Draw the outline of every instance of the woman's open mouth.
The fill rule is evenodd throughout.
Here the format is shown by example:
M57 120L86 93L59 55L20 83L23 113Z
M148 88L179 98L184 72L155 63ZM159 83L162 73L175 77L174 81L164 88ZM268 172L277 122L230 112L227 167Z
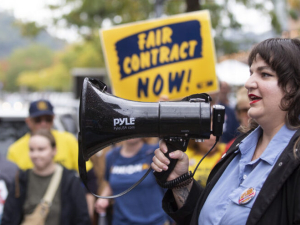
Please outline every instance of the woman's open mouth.
M255 103L261 100L262 98L253 94L249 94L248 96L250 100L250 104L249 102L250 105Z

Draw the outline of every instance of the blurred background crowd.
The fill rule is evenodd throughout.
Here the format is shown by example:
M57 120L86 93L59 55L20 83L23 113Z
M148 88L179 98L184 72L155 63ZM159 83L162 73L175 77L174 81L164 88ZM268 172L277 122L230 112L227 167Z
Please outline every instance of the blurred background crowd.
M54 129L60 132L69 132L77 142L79 98L83 77L97 77L109 85L110 81L107 75L99 34L99 29L141 20L145 20L205 9L210 10L216 53L216 71L220 85L219 92L212 94L213 104L223 104L226 108L224 134L213 152L201 163L194 178L204 187L209 172L222 156L239 132L238 127L247 125L249 103L246 90L243 85L250 74L247 63L248 50L256 43L271 37L300 37L300 0L294 0L147 0L143 1L125 0L88 0L64 0L26 1L26 7L21 1L15 0L0 5L0 161L0 191L0 222L5 201L8 195L18 168L24 170L35 168L36 164L22 168L18 161L8 157L10 146L29 132L33 133L25 118L36 118L29 113L33 101L45 99L53 106L53 116L49 129ZM115 194L124 177L112 176L109 171L113 165L118 166L116 155L130 159L140 154L146 155L143 159L148 164L147 158L157 146L158 140L154 138L131 141L107 148L92 157L89 169L90 185L97 194L108 195ZM128 221L134 217L134 210L126 199L118 199L114 201L98 200L86 191L81 183L87 204L83 204L90 219L90 224L111 224L111 220L122 221L123 213L129 216ZM190 159L190 169L193 171L198 162L214 143L214 136L201 143L190 141L187 153ZM157 217L157 224L173 224L172 220L160 212L153 212ZM67 169L78 170L75 166L67 166L62 163ZM149 181L148 185L164 192ZM146 212L144 224L150 223ZM5 172L7 159L10 173ZM161 100L167 101L169 96L161 96ZM137 191L130 197L140 196ZM53 154L51 160L58 162ZM146 190L151 194L151 190L157 193L156 189ZM3 175L9 174L10 179ZM108 158L110 164L105 164ZM132 202L141 205L144 203ZM161 199L162 194L156 198ZM9 164L14 161L14 165Z

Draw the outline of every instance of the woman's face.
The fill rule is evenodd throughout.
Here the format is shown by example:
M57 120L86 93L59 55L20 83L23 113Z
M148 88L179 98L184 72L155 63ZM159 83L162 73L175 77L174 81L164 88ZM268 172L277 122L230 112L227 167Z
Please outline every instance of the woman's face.
M286 112L282 111L280 108L281 99L283 98L284 94L282 89L278 85L278 77L275 71L273 71L269 65L258 55L257 55L250 68L250 76L245 85L248 90L248 95L250 103L250 108L248 112L249 117L253 118L258 124L262 125L270 123L284 123L285 119Z
M53 159L56 153L56 149L51 146L50 142L46 137L39 135L35 135L30 138L29 144L30 152L29 154L34 166L37 170L43 170L53 163Z
M125 140L126 144L129 145L135 145L140 143L141 141L142 143L142 138L135 138L131 139Z

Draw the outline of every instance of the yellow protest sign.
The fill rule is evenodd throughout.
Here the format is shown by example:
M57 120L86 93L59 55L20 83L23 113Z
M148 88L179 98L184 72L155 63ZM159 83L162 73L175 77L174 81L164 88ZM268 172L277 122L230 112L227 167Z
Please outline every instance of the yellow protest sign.
M209 11L205 10L195 12L182 14L165 18L138 22L117 26L107 29L101 29L100 34L107 68L112 86L113 94L122 98L138 101L144 101L153 102L158 101L159 97L163 95L169 97L169 99L180 99L186 96L197 93L209 93L218 90L218 83L215 68L215 53L214 44L211 33L211 25Z

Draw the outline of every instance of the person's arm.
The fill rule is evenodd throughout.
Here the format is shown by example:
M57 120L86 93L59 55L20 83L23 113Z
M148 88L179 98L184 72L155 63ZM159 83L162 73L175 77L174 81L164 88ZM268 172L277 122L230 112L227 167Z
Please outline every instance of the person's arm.
M89 216L87 203L85 195L85 190L83 186L78 177L74 174L74 175L69 186L70 187L69 191L71 194L71 199L74 210L72 211L74 212L72 216L73 218L74 225L90 225L91 221ZM67 215L70 216L72 215Z
M106 211L107 206L108 208L110 201L109 203L109 199L98 198L96 201L95 206L96 211L99 213L105 213ZM108 182L107 182L103 189L102 194L101 192L100 196L111 196L113 193L111 188Z
M193 184L193 182L191 183L187 186L179 189L172 189L173 194L178 208L179 209L184 205L188 197L191 190L191 188Z
M86 198L88 209L88 211L91 221L93 221L94 215L94 210L95 196L90 193L86 193Z
M102 180L103 181L101 189L100 196L109 196L113 195L113 191L109 183L110 171L111 165L112 167L113 152L111 152L105 156L105 168L101 168L104 169L104 176ZM108 199L98 198L95 204L95 210L100 214L106 213L106 211L107 207L111 204L110 199Z
M8 196L7 197L4 206L2 218L2 222L1 220L0 223L2 225L9 225L19 223L21 222L22 212L22 203L23 203L20 198L16 198L15 193L16 195L16 186L15 182L13 182L10 187ZM17 172L16 177L20 176L19 175ZM19 189L19 193L20 195L20 191ZM14 179L17 180L18 178Z

